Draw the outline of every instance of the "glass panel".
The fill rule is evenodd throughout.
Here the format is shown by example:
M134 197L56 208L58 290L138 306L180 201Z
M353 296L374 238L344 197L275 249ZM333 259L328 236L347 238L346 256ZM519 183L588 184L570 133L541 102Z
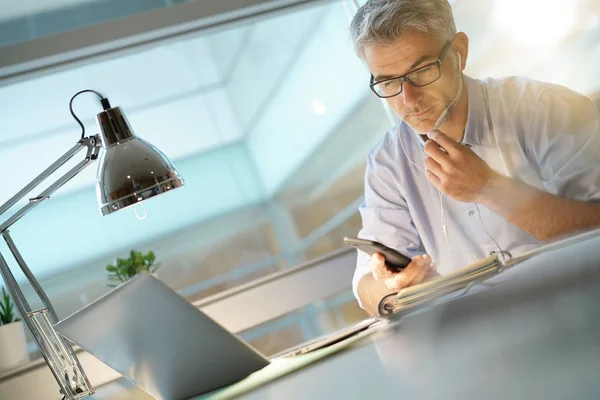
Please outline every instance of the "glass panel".
M379 140L390 124L380 100L373 93L367 93L363 99L349 114L344 121L337 126L304 163L290 178L277 196L277 201L289 210L295 224L299 241L298 254L299 260L308 260L328 253L344 246L342 239L345 235L351 236L357 233L361 224L358 207L362 201L365 163L366 154Z
M600 30L600 4L596 1L580 0L567 2L559 0L546 1L534 0L482 1L456 1L453 7L457 28L467 33L469 37L469 58L466 71L468 75L479 78L518 75L567 86L586 95L594 95L600 91L600 75L591 71L597 71L600 66L600 42L597 37Z

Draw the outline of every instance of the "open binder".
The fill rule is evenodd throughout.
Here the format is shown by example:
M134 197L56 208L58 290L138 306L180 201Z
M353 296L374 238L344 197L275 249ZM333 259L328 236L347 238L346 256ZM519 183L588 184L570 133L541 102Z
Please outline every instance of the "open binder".
M399 292L390 294L381 299L378 308L380 316L388 316L406 311L412 311L423 305L443 296L466 288L473 283L480 282L500 273L506 269L544 251L565 247L600 235L600 228L591 231L583 232L539 247L524 253L519 256L506 260L498 253L485 258L447 275L438 277L423 283L403 289Z
M437 277L424 283L409 287L404 289L399 292L390 294L384 297L379 304L379 311L380 315L384 316L410 310L442 296L465 288L474 282L482 281L499 273L508 265L503 264L497 253L447 275Z

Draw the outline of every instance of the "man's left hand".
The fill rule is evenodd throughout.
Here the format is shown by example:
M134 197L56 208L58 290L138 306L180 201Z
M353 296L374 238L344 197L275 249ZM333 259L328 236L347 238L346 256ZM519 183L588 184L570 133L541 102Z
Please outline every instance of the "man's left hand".
M493 182L501 180L502 176L494 171L478 156L468 147L458 143L439 131L434 131L427 134L430 139L426 143L424 149L428 156L425 161L425 166L427 170L427 177L436 188L446 195L458 201L480 203L485 192Z

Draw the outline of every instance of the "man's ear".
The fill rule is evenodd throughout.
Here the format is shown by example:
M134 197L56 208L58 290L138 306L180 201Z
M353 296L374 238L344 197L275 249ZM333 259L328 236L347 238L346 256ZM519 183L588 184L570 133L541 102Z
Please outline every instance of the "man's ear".
M452 50L460 54L461 64L461 70L465 70L468 56L468 50L469 40L467 35L463 32L458 32L455 36L452 42Z

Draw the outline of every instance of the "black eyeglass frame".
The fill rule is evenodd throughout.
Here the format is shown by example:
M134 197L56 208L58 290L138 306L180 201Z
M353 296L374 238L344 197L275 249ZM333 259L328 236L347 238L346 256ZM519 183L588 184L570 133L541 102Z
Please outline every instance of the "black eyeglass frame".
M376 82L373 82L374 76L371 74L369 87L378 97L383 98L388 98L396 96L402 93L403 87L403 83L406 82L415 87L423 87L431 84L435 82L440 79L441 75L441 66L450 47L452 41L447 41L442 50L437 60L433 62L423 66L411 71L404 75L390 78ZM409 75L414 73L425 69L430 67L436 65L439 73L437 78L432 81L425 84L419 85L412 82L408 77ZM387 82L388 82L393 80L399 80L399 91L393 95L385 96L379 95L375 89L376 85Z

